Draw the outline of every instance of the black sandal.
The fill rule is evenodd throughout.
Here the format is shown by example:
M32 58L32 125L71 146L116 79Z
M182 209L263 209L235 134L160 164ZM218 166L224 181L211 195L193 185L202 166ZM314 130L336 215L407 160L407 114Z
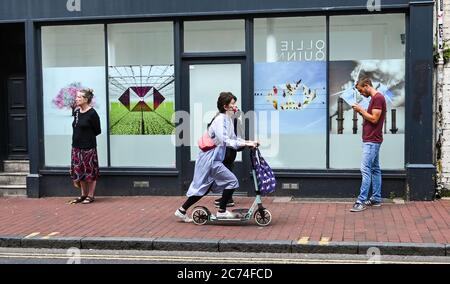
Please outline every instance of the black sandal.
M94 197L87 196L82 202L82 204L89 204L93 202L94 202L95 198L94 200Z
M75 199L68 202L70 204L75 204L83 202L87 197L88 196L81 196L79 197L78 197Z

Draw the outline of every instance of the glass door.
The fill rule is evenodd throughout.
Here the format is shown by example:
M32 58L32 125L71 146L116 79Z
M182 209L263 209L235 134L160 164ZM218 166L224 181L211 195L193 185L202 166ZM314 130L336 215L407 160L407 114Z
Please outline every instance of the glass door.
M218 112L217 105L217 99L220 93L225 91L233 93L238 99L237 104L240 110L243 110L243 95L242 72L243 62L239 61L210 60L208 61L192 60L187 62L183 65L184 81L183 93L184 103L189 110L189 137L190 146L184 147L183 154L183 172L185 186L188 187L193 177L195 162L200 150L197 145L198 138L203 134L206 129L207 125ZM240 182L241 187L238 191L247 193L247 189L242 188L242 181L245 181L245 173L242 160L242 153L238 152L234 165L233 172L237 177Z

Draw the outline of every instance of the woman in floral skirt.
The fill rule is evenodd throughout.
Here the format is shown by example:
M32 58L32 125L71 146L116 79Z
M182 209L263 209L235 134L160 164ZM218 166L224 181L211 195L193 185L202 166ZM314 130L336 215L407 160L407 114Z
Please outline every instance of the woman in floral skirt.
M101 133L100 120L98 114L91 105L94 94L92 89L84 89L77 92L73 113L74 119L72 124L73 130L71 160L71 167L70 174L75 186L81 188L81 196L71 201L72 204L78 203L87 204L94 202L94 196L97 179L99 175L99 169L98 162L96 137Z

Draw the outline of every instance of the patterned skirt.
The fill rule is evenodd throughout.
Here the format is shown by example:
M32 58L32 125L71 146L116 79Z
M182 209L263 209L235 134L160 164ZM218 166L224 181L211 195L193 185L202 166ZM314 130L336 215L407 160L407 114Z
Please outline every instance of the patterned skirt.
M71 167L70 174L73 181L76 182L82 181L87 182L91 182L96 181L99 175L99 167L98 162L97 149L93 148L94 149L84 149L72 148L71 157Z

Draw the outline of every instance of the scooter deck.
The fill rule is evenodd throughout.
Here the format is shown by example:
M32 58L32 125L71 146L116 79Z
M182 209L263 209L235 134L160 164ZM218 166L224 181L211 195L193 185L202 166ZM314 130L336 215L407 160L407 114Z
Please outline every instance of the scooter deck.
M216 221L245 221L248 219L242 218L240 216L236 216L235 218L219 218L215 215L211 215L209 218L211 219L209 220L213 222Z
M244 208L240 208L238 209L234 209L230 212L240 214L244 214L248 213L249 209Z
M233 209L231 212L235 214L235 218L220 218L215 215L211 215L211 221L248 221L249 219L244 216L248 213L249 209Z

